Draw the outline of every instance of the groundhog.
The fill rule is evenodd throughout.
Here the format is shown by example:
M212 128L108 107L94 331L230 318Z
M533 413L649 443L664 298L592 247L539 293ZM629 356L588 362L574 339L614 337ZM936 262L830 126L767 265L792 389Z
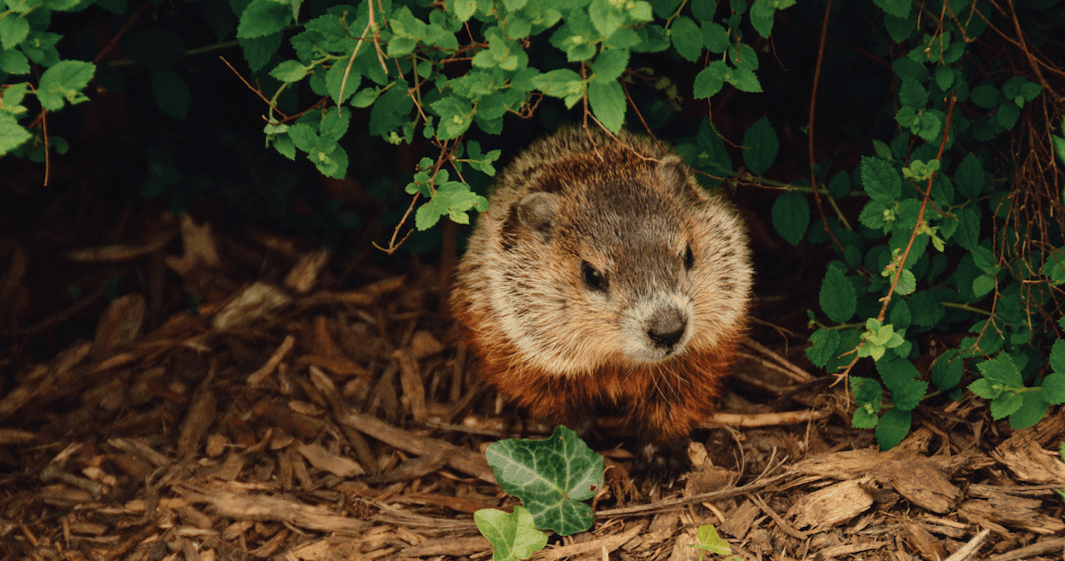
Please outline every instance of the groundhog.
M682 160L649 138L622 132L614 138L602 132L568 128L533 143L499 175L487 210L478 220L458 269L450 305L480 363L481 373L494 387L542 421L565 425L586 436L594 430L596 412L623 412L637 437L637 469L671 477L689 468L686 448L691 429L713 409L745 325L752 274L745 229L727 201L704 193Z

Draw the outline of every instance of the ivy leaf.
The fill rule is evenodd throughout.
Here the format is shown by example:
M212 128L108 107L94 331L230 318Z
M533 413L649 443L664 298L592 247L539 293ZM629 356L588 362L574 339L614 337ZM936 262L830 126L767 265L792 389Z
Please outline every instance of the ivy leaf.
M594 115L609 130L616 133L620 130L623 123L626 110L626 100L622 86L615 80L604 84L594 82L588 85L588 99Z
M533 517L526 508L516 505L511 515L497 509L482 509L474 512L474 520L478 529L490 542L493 552L493 559L527 559L547 545L548 535L536 529Z
M857 305L856 291L853 284L849 281L841 270L835 267L829 267L819 293L819 300L822 309L831 320L838 323L843 323L849 320L854 315Z
M762 175L769 169L776 157L779 149L779 140L775 131L764 115L754 123L746 132L743 139L743 157L748 168L757 175Z
M551 529L564 536L587 530L593 525L592 507L580 501L591 499L603 485L604 457L592 451L572 430L559 426L547 440L524 440L510 439L492 443L486 451L487 460L503 490L521 499L534 518L538 528Z
M798 245L810 224L810 208L805 196L798 192L788 191L778 196L774 202L771 213L774 226L781 235L792 245Z
M675 20L671 29L671 38L673 46L681 56L691 62L698 60L703 48L703 42L702 33L698 26L691 18L684 16L680 16Z

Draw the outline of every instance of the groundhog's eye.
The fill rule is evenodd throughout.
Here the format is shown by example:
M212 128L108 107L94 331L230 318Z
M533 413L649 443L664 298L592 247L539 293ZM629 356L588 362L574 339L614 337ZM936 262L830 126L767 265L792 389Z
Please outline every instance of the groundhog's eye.
M694 256L690 245L687 245L684 257L684 266L686 270L691 270L694 265Z
M597 290L605 290L607 284L605 276L598 271L587 262L583 261L581 265L581 271L584 282L590 289Z

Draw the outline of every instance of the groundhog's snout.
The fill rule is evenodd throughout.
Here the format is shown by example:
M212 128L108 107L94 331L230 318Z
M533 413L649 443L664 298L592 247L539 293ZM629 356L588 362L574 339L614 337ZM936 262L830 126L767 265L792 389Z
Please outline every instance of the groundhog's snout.
M647 334L656 347L670 352L682 339L686 331L688 320L687 313L677 308L672 306L657 309L647 322Z

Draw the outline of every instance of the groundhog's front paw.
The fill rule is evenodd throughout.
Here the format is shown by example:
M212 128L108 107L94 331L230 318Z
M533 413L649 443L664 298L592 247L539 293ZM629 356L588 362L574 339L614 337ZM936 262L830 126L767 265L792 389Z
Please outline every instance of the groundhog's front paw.
M648 478L657 483L667 484L674 482L679 476L691 471L691 463L686 453L686 446L676 446L666 447L647 442L641 446L638 452L633 472L638 475Z

